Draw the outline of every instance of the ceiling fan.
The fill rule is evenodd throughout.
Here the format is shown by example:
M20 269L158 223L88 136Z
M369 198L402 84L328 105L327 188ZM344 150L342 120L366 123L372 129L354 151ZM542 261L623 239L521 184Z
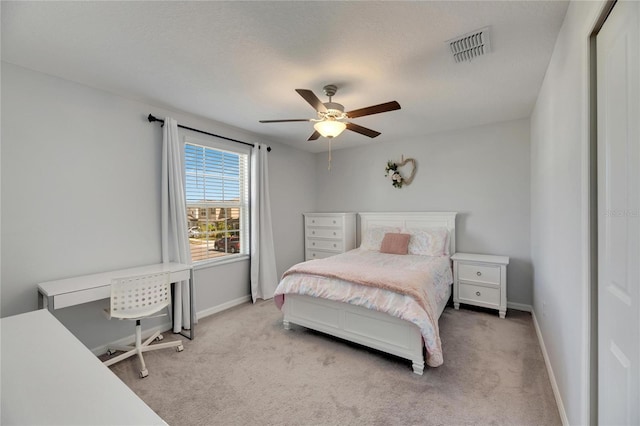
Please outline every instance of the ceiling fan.
M314 122L314 132L308 139L308 141L315 140L322 136L329 138L334 138L347 129L372 138L378 137L381 133L344 120L385 112L401 109L401 107L398 102L394 101L345 112L342 104L332 102L332 98L335 94L337 90L337 86L333 85L326 85L323 89L324 94L329 97L329 102L323 103L311 90L303 89L296 89L296 92L312 106L317 111L318 119L294 119L272 120L260 120L259 123L298 122Z

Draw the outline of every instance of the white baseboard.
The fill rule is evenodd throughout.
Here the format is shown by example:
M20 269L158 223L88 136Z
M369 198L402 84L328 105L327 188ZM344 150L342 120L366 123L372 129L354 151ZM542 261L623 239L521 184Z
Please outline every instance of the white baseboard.
M531 311L535 330L538 338L540 347L542 352L548 374L561 419L564 426L568 426L570 425L564 406L562 399L555 377L549 358L540 328L533 308Z
M247 295L230 301L223 304L212 307L196 313L196 317L200 319L247 302L251 300L251 296ZM91 349L91 352L98 356L104 354L110 346L119 345L128 345L135 341L135 333L128 336L106 344ZM154 327L153 328L143 329L143 333L142 338L143 340L147 338L157 331L163 332L172 331L172 325L170 321L163 322L164 323Z
M507 302L507 308L526 312L531 312L533 311L533 307L531 305L513 302Z
M222 304L201 311L196 313L197 319L201 319L214 314L231 308L240 305L252 300L250 295L245 296L241 297Z

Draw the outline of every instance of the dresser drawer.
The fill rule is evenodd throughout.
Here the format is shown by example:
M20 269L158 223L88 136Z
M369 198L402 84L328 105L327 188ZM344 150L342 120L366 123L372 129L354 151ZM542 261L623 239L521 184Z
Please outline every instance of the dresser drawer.
M500 289L473 285L460 282L458 291L459 293L459 298L460 302L468 301L480 306L493 307L498 307L500 304Z
M500 285L500 278L501 272L499 266L478 265L465 263L458 263L458 275L460 280L491 284L498 286Z
M321 259L329 257L338 254L334 252L320 251L310 250L306 250L306 255L305 260Z
M343 224L342 218L332 217L314 216L305 217L305 225L308 227L341 227Z
M308 238L307 241L307 249L316 249L327 250L338 251L342 252L344 246L343 241L337 240L324 240Z
M308 237L324 238L343 239L343 230L338 228L338 229L317 228L309 227L307 233L308 231Z

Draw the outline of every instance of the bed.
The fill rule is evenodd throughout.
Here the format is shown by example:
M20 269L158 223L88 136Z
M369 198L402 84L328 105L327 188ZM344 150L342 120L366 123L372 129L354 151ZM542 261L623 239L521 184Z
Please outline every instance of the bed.
M438 320L451 294L452 274L450 258L455 252L455 212L395 212L391 213L359 213L359 236L362 241L359 248L330 258L305 262L295 265L285 273L275 292L275 303L284 312L283 324L285 329L295 324L411 360L414 373L422 375L426 364L433 367L441 365L443 361L438 328ZM445 239L442 256L432 256L383 254L375 250L375 246L385 233L410 232L416 235L437 233L444 231ZM357 278L350 265L378 280L375 286ZM425 283L422 297L417 297L412 285L418 279ZM399 288L405 278L412 283L408 290ZM349 277L344 279L343 273Z

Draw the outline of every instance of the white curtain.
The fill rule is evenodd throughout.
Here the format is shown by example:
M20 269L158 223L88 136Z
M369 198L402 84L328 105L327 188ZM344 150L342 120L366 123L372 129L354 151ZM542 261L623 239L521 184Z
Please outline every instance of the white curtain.
M262 144L256 144L252 151L251 162L251 291L254 304L257 299L269 299L273 297L278 283L272 227L269 191L267 146Z
M187 231L186 202L184 188L184 171L182 159L182 146L179 141L177 121L169 117L165 117L163 130L162 169L162 189L161 204L162 226L162 263L173 262L192 264ZM191 329L191 315L189 302L190 298L188 281L183 281L175 285L173 304L174 311L173 320L173 331L177 333L184 329Z

